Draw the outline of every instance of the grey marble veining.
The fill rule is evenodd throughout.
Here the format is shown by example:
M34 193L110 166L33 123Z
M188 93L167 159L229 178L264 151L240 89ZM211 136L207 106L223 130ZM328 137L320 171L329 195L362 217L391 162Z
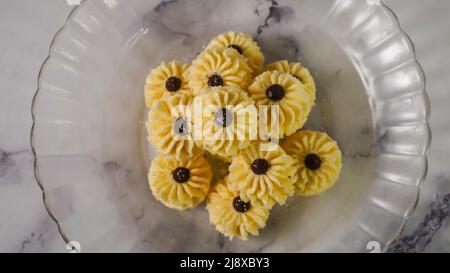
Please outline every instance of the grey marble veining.
M450 216L450 193L440 196L436 200L432 202L428 211L423 219L415 230L409 235L404 236L395 244L390 248L390 252L395 252L418 253L426 251L430 244L433 240L437 232L444 229L448 223Z
M36 77L40 64L47 54L49 43L54 33L63 23L71 8L62 1L43 0L39 1L18 0L16 1L1 1L0 6L0 37L7 35L12 38L0 40L0 70L0 132L0 216L8 220L0 222L0 251L27 252L66 251L55 225L48 215L42 203L41 193L33 177L32 156L29 147L29 131L31 123L30 110L31 99L36 88ZM448 15L450 8L450 2L443 0L428 1L414 0L385 0L386 4L392 7L399 17L403 27L412 37L415 42L419 60L424 67L428 80L428 91L431 98L433 115L431 121L434 142L430 155L430 170L421 195L421 199L416 212L409 220L403 237L391 247L390 252L403 252L450 251L450 173L448 166L450 123L447 107L449 96L450 53L448 47L450 43L450 19ZM289 8L276 1L265 1L259 0L254 13L262 18L262 24L258 26L256 39L273 24L288 20L292 13ZM125 179L132 179L132 171L117 160L111 160L99 164L106 171ZM183 36L186 44L192 43L193 39L189 33L174 29L164 20L148 22L157 25L171 34ZM287 37L280 37L279 43L295 57L301 49L294 39ZM229 249L229 241L218 235L204 240L225 252ZM431 14L440 23L436 26L432 24L417 22L418 14ZM31 57L25 61L19 61L23 45L29 45L33 44ZM159 13L179 0L162 1L153 11ZM138 207L132 212L134 221L141 221L145 217L144 209ZM164 226L160 225L148 226L148 231L164 235ZM142 241L133 250L147 249L151 242ZM29 17L28 23L34 22L33 26L23 25L20 19L24 16ZM11 33L9 20L13 20L19 26ZM184 242L176 245L188 245L191 239L186 237ZM362 152L353 156L367 157L366 153ZM372 133L363 128L361 133L368 135ZM193 217L190 221L194 224L197 219ZM260 251L264 251L267 246L261 246ZM337 77L343 71L335 71Z
M256 7L255 12L255 14L259 16L262 14L261 9L266 10L268 10L268 13L264 20L264 24L258 26L257 29L257 36L259 36L263 33L264 29L268 28L270 25L271 21L276 22L274 23L279 23L284 19L282 18L287 18L293 14L292 8L288 7L284 7L279 5L277 1L272 0L270 1L266 1L271 5L267 8L268 7L261 7L263 2L259 2L260 4Z
M409 219L403 236L397 243L393 245L390 251L429 252L440 251L450 252L450 213L448 209L449 203L448 196L450 192L450 169L448 169L450 149L448 142L450 131L449 111L448 107L450 83L448 76L450 72L450 51L449 47L450 41L450 21L448 14L450 7L450 2L445 0L423 1L417 0L409 1L387 0L383 1L394 10L399 18L402 27L411 37L414 42L417 56L425 72L427 79L427 89L431 102L431 118L430 122L433 138L429 156L429 172L421 190L420 201L415 212ZM432 14L432 20L416 20L424 14Z

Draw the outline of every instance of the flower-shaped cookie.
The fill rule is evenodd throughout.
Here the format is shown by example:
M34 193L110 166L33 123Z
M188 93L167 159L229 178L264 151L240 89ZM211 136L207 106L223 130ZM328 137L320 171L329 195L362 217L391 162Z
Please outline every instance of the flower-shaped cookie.
M145 87L145 100L147 107L150 107L154 102L162 97L169 96L176 94L192 95L192 93L188 86L187 72L188 72L190 65L186 64L181 64L176 61L172 61L167 63L163 62L156 68L151 71L146 80Z
M155 198L170 208L181 210L195 207L205 199L209 191L211 182L212 174L211 168L207 160L203 155L187 160L183 160L169 159L159 154L153 161L149 171L148 178L150 187Z
M341 152L336 142L330 138L327 134L321 132L305 131L301 131L293 135L289 136L282 146L286 153L290 155L297 160L299 166L298 173L298 180L296 184L296 193L303 196L308 196L317 195L323 192L333 186L339 176L342 165L342 159Z
M237 237L242 240L248 240L248 233L257 236L259 235L259 230L265 227L269 214L269 210L257 202L245 201L240 198L240 192L231 189L227 176L225 179L217 183L207 198L207 205L206 207L209 213L210 222L214 225L218 231L231 239Z
M295 191L294 184L297 180L297 165L295 160L290 156L277 144L266 142L255 142L245 150L240 152L238 156L233 158L230 168L229 180L233 188L241 192L241 197L245 200L250 200L253 202L261 201L266 207L270 209L277 203L283 205L286 201L288 197L293 195Z
M146 121L148 136L148 140L158 152L168 157L186 159L194 156L202 152L195 144L192 137L192 127L191 118L189 112L189 105L191 97L179 94L181 95L168 96L156 101L150 109L147 122Z
M201 53L193 63L190 69L189 76L189 85L195 95L202 93L210 87L225 86L236 86L242 89L246 89L251 82L253 70L248 65L244 57L239 54L239 52L234 49L224 47L226 48L207 49Z
M242 150L248 147L251 141L257 138L257 112L253 100L243 91L237 87L229 86L227 87L218 87L212 88L207 92L203 93L199 98L195 99L193 105L196 106L196 101L201 101L202 108L202 136L200 140L195 139L198 146L208 151L212 154L228 162Z
M226 47L235 49L239 53L246 58L248 63L253 70L254 74L258 75L262 72L264 60L264 56L260 48L250 35L240 32L227 32L216 37L211 41L207 47L208 49L221 48Z
M315 103L314 97L309 93L301 82L293 76L289 74L276 71L268 71L256 77L253 83L249 86L248 91L249 95L255 100L257 106L267 106L267 111L265 115L260 115L260 125L266 136L262 136L263 141L269 138L280 138L294 133L303 126L307 119L311 110Z
M283 61L278 61L273 63L266 66L266 70L271 71L277 71L287 73L289 73L301 81L305 87L308 92L315 98L316 96L316 87L314 79L307 68L303 67L300 63L290 63L285 60L281 60Z

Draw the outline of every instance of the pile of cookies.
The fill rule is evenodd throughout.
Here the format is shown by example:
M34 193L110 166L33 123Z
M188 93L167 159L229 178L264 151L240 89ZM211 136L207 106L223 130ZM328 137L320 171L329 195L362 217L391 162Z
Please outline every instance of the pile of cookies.
M163 62L148 75L145 86L145 101L149 111L147 123L148 140L158 153L151 165L148 177L151 190L155 198L170 208L181 210L193 208L206 200L210 221L218 231L231 238L236 237L246 241L249 234L257 236L268 220L271 208L277 204L282 206L291 195L310 196L319 194L333 186L339 176L341 168L341 152L336 142L323 132L301 130L315 104L316 96L315 82L309 71L299 63L293 63L283 60L264 66L264 56L258 44L248 34L228 32L215 37L191 64L182 64L176 61ZM226 175L220 175L219 181L212 181L215 173L205 153L227 164ZM257 126L256 138L249 128ZM248 114L252 107L259 110ZM264 129L258 128L268 124Z

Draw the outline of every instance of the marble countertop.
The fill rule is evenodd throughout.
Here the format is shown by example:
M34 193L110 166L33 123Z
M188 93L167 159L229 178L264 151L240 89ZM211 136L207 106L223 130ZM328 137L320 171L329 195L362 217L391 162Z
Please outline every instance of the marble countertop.
M0 1L0 37L7 39L0 39L0 133L0 218L0 252L66 252L66 247L58 232L57 228L48 215L43 205L41 193L34 179L29 141L29 133L31 125L30 104L37 85L37 73L42 62L48 53L48 46L54 34L64 22L72 7L68 3L76 3L77 1L42 0L38 1L18 0ZM450 169L448 168L450 147L447 142L450 134L450 120L447 103L450 98L450 80L448 76L450 72L450 23L450 1L444 0L423 1L419 0L385 0L384 2L396 12L404 30L410 35L415 44L418 58L424 69L427 76L427 89L431 99L432 111L431 123L433 138L429 161L430 169L422 190L421 198L416 211L408 221L404 234L398 242L391 247L391 252L450 252ZM424 15L432 15L433 22L416 20ZM24 50L31 51L30 58L24 60L20 55ZM26 24L21 18L27 17Z

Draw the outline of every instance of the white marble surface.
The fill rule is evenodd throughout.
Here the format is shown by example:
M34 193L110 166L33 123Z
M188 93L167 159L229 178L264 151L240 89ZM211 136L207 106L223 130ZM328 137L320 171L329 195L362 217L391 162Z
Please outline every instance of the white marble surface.
M18 0L5 0L0 2L0 37L8 37L0 40L0 126L0 217L7 220L0 221L0 251L21 252L65 252L65 246L58 233L56 227L48 216L44 208L40 191L34 180L32 172L32 158L29 148L29 130L31 125L30 108L31 99L36 88L36 79L40 64L48 52L48 45L54 33L63 23L71 7L61 0L42 0L38 1ZM408 223L404 236L391 250L396 251L450 251L450 172L446 155L450 152L450 148L447 144L450 127L447 107L449 83L450 39L450 19L448 15L450 8L450 2L445 0L422 1L418 0L387 0L386 2L398 15L403 27L411 36L415 43L419 60L423 66L428 79L428 89L432 105L432 116L433 144L430 154L430 169L417 210ZM433 22L420 22L416 19L423 14L433 14ZM24 51L28 52L29 59L24 60L21 56ZM27 24L23 24L23 17L27 17Z
M427 89L431 102L431 125L433 137L429 158L429 172L421 193L420 200L416 212L411 217L401 240L391 248L392 251L433 252L441 251L450 252L450 176L449 161L450 147L448 142L450 134L450 118L447 104L450 98L450 81L449 77L450 73L450 19L448 15L450 11L450 1L442 0L423 1L419 0L408 1L400 0L388 0L384 2L391 7L396 13L404 30L410 35L415 44L418 59L424 69L427 79ZM425 21L418 19L425 15L430 15L429 20Z
M0 213L2 220L0 224L0 251L23 252L65 251L65 245L61 239L57 230L44 208L40 191L34 180L32 169L32 158L29 142L29 133L31 125L30 106L31 100L36 88L38 70L43 60L48 54L48 46L54 34L64 22L71 8L63 1L48 0L36 1L19 0L21 1L7 0L0 2L0 70L0 107L1 111L0 120ZM25 51L29 59L21 58Z

